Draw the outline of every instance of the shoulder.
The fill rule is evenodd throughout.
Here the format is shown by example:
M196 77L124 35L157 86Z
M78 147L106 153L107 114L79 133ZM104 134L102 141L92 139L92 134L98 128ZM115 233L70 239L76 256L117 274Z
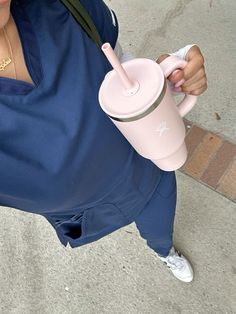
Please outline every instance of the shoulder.
M101 37L104 42L110 42L114 49L118 36L118 30L119 32L117 18L114 12L106 5L104 1L100 0L81 0L80 2L85 8L93 20L99 32Z
M82 4L92 19L100 35L103 42L109 42L112 46L114 48L117 41L119 28L118 27L118 23L117 18L114 12L106 5L104 1L100 0L77 0ZM58 15L58 19L61 19L62 10L65 11L65 8L61 0L41 0L40 2L37 0L12 0L18 2L25 6L29 5L34 8L40 12L43 12L51 17L53 12L55 16Z

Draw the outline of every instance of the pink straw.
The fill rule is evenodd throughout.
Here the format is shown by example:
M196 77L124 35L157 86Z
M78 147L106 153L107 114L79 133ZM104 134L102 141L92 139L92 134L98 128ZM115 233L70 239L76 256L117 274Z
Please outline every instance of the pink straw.
M125 89L130 90L135 87L135 83L130 80L126 72L122 66L114 51L109 43L106 43L102 45L102 50L106 56L108 60L114 69L117 73L121 80L125 88Z

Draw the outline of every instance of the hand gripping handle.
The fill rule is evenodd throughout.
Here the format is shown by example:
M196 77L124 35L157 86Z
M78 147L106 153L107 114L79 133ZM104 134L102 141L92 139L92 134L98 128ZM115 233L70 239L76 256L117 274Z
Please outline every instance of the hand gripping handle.
M164 74L166 78L175 70L180 69L182 69L186 66L187 62L175 56L169 56L159 64L162 69ZM193 108L197 101L197 96L191 95L186 95L185 93L185 96L183 100L177 105L181 117L183 117Z

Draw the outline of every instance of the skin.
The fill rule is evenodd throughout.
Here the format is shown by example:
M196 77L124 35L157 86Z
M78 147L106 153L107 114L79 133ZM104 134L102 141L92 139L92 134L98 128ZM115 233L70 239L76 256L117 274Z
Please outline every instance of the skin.
M187 64L183 70L180 70L176 73L169 76L168 78L171 82L175 84L184 79L184 82L179 89L179 91L197 96L202 94L207 88L207 80L204 65L204 58L199 47L193 46L189 51L186 57ZM10 16L10 6L11 0L0 0L0 29L7 24ZM169 56L166 54L160 56L157 61L159 63Z
M0 31L2 27L6 25L9 19L10 15L10 6L11 0L0 0Z
M198 96L202 94L207 88L207 81L204 64L204 58L199 47L194 45L188 52L186 58L187 64L183 70L180 70L175 74L170 75L168 78L171 82L175 84L183 79L186 81L181 86L181 90L185 93ZM165 54L160 56L157 61L159 63L170 55Z

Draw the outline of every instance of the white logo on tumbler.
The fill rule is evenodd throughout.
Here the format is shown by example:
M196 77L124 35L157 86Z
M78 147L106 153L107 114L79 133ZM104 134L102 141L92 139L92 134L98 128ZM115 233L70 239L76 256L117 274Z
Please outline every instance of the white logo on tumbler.
M167 124L166 121L163 121L158 127L156 130L158 133L159 131L159 136L162 136L164 132L169 130L171 129L167 128Z

